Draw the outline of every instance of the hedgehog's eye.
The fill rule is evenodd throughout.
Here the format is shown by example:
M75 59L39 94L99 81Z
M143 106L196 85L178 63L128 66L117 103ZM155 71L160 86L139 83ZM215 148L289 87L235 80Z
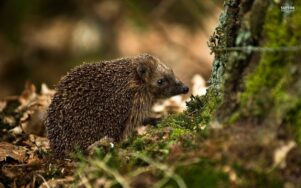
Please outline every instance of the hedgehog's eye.
M162 86L164 84L165 80L164 79L160 79L158 80L157 81L157 85Z

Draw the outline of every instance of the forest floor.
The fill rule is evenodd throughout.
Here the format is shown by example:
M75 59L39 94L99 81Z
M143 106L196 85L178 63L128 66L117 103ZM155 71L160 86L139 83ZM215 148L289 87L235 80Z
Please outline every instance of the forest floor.
M20 96L10 97L0 102L0 164L1 169L0 178L0 187L55 187L61 185L65 186L104 187L120 186L125 187L264 187L296 187L301 186L301 155L300 150L295 142L290 136L283 134L281 130L272 126L259 126L252 122L240 122L233 125L222 125L215 121L201 131L197 131L188 126L180 126L179 121L187 121L182 113L177 113L166 118L156 127L146 126L140 127L135 135L119 144L105 143L100 148L95 150L90 156L84 156L78 153L73 159L57 160L51 154L47 137L43 136L43 130L36 126L41 120L45 112L45 104L48 104L53 92L43 85L41 93L37 93L34 85L28 84Z

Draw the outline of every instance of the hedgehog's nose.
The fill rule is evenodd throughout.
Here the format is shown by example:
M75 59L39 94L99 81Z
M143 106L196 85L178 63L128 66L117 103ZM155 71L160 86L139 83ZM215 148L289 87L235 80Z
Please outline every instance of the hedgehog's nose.
M189 92L189 88L187 86L183 86L182 89L182 93L185 94Z

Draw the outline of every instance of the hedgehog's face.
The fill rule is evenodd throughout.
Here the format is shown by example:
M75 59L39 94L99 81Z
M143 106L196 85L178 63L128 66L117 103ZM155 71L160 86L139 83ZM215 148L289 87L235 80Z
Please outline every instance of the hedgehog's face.
M139 64L137 69L138 73L138 74L143 81L146 86L156 99L162 99L181 94L185 94L189 92L189 88L176 78L173 72L170 68L159 62L159 60L154 58L155 57L151 56L153 58L148 61L149 62Z
M184 94L188 93L189 89L189 88L176 78L172 70L166 67L163 68L161 64L158 64L158 69L151 78L149 84L148 82L148 86L151 92L154 96L154 97L158 99L162 99L170 97L177 95Z

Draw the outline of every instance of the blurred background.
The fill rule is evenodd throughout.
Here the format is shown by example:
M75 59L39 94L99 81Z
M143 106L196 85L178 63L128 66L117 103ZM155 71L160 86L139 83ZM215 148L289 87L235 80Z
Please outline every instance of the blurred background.
M193 76L198 73L205 79L209 78L211 66L213 58L207 45L208 39L217 25L222 6L222 0L209 1L195 0L66 0L31 0L30 2L22 0L0 0L0 98L10 95L17 95L23 90L25 82L28 80L39 86L44 83L53 88L60 78L71 68L84 62L93 62L127 56L136 55L143 52L148 52L158 57L172 68L177 75L189 85Z

